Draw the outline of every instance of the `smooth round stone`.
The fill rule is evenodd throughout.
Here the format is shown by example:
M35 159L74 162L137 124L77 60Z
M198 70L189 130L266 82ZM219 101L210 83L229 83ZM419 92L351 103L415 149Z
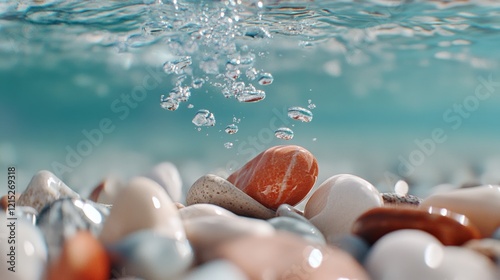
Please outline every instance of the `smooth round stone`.
M305 207L304 216L323 233L324 236L330 236L331 238L338 237L349 234L353 224L358 217L365 212L370 209L383 206L383 202L379 192L373 185L361 178L350 174L342 174L331 177L323 182L313 194L308 201Z
M222 216L208 216L206 217L200 217L183 220L187 238L192 245L200 259L205 259L205 253L210 251L217 246L232 239L240 238L244 236L271 236L275 234L275 230L272 225L262 220L242 217L230 218Z
M171 280L178 279L191 265L193 261L193 253L189 242L185 239L178 239L169 237L150 230L142 230L131 233L121 240L108 247L109 252L114 256L114 264L122 267L125 274L151 280Z
M230 262L225 260L217 260L210 262L206 263L198 267L183 278L181 280L204 280L208 279L227 280L250 280L237 266Z
M311 223L302 221L294 218L288 217L276 217L267 221L277 230L281 230L296 234L300 236L309 242L316 244L325 245L326 243L325 239L321 232L313 225Z
M237 218L238 216L222 207L216 205L210 204L195 204L179 209L179 212L182 219L183 220L202 217L217 216L222 216L230 218Z
M145 177L152 179L165 189L167 193L174 202L179 202L182 198L182 180L179 172L177 168L173 163L167 162L163 162L153 167L152 171L145 175Z
M68 197L78 199L80 196L71 189L52 173L46 170L42 170L35 174L32 178L25 191L21 195L17 201L16 205L21 206L30 206L40 212L44 206L58 199Z
M261 237L252 236L235 239L224 243L213 251L213 259L221 258L228 260L235 264L251 279L312 279L316 280L347 279L357 279L361 280L369 278L364 270L353 258L343 251L325 246L316 245L312 245L303 239L295 235L284 232L280 232L273 236Z
M318 173L318 166L316 158L307 150L299 146L288 145L271 147L258 155L228 177L227 180L266 207L275 210L282 204L296 205L308 194L316 181Z
M472 239L479 239L481 236L477 228L463 215L451 212L445 209L435 208L431 208L427 211L411 208L401 208L382 207L369 210L359 217L353 225L352 232L361 237L369 243L373 244L381 237L391 232L403 229L414 229L424 231L432 235L445 245L454 246L458 246Z
M89 199L96 202L104 204L113 204L115 199L117 195L125 186L118 178L112 177L108 177L101 182L90 194Z
M0 210L4 210L4 211L8 209L9 200L9 196L7 195L5 195L0 198ZM14 197L14 204L19 199L20 195L21 194L16 194Z
M65 198L53 202L45 207L41 212L37 220L37 225L43 233L48 246L49 256L50 259L57 258L65 241L69 239L77 233L81 231L88 231L95 236L99 235L103 227L104 222L109 214L109 210L104 206L93 202L89 200Z
M144 177L136 177L131 180L126 188L119 193L111 210L108 218L104 224L100 237L101 242L107 245L118 241L128 235L136 231L143 230L151 230L166 237L171 237L180 240L184 239L185 235L182 223L177 208L163 188L154 181Z
M238 215L264 219L269 219L275 217L275 212L267 208L243 192L228 181L216 175L209 174L201 177L192 185L187 194L186 201L188 205L203 203L214 204L226 209Z
M302 212L299 210L288 204L283 204L278 207L278 208L276 212L276 216L288 217L303 221L309 223L310 223L309 220L304 217Z
M500 262L500 241L495 239L494 239L484 238L486 239L475 240L471 240L464 244L463 246L470 249L475 251L491 259L492 261L496 262Z
M76 280L86 280L90 279L97 280L105 280L109 279L110 269L110 261L104 248L101 244L90 232L84 231L80 231L67 240L65 242L62 250L61 255L58 259L51 263L48 274L47 280L65 280L69 279Z
M417 230L400 230L388 234L381 238L371 249L366 259L365 266L372 279L395 280L405 279L410 280L419 280L423 279L430 280L455 279L483 279L491 280L495 279L493 266L488 259L470 250L459 247L448 246L444 246L435 238L431 235L423 231Z
M0 211L0 273L0 279L17 280L40 280L44 279L44 273L47 262L47 248L42 234L40 230L32 224L24 220L19 219L15 221L15 234L11 235L11 229L14 229L9 227L11 220L7 220L6 214L2 211ZM15 245L15 263L9 263L11 257L7 254L11 254L10 246ZM15 244L9 243L9 240L15 240ZM8 269L14 265L13 272ZM9 239L10 235L14 237Z
M367 254L369 251L370 247L368 243L360 237L351 234L340 237L331 238L327 238L328 244L340 249L348 253L353 257L360 263L363 263Z
M475 187L464 189L460 189L454 190L444 193L435 194L428 197L421 203L420 207L424 209L431 207L445 208L451 211L465 215L479 230L483 238L491 237L494 231L500 227L500 203L500 186L494 185L488 185L486 186Z

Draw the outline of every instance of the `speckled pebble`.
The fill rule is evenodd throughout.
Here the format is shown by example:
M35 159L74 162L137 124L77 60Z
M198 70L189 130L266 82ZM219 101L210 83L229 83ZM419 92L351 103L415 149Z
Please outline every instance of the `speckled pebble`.
M276 217L267 221L277 230L281 230L289 232L300 236L312 244L316 244L325 245L326 241L322 233L313 225L309 222L304 221L289 217Z
M275 217L275 212L267 208L243 192L225 179L215 175L209 174L201 177L192 185L188 192L186 200L188 206L199 203L208 203L217 205L226 209L238 215L239 215L263 219L267 219Z
M58 199L66 197L75 198L79 198L80 196L49 171L43 170L35 174L28 185L25 191L21 195L17 201L17 205L22 206L30 206L40 212L44 206Z
M403 196L395 193L382 193L381 195L385 206L412 206L416 207L417 206L421 203L422 199L418 197L413 195L407 194Z

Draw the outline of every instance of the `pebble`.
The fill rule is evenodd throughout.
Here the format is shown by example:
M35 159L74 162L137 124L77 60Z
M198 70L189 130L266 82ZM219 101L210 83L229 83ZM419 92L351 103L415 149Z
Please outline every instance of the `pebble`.
M42 170L35 174L32 178L26 189L19 198L16 205L21 206L30 206L40 212L44 206L58 199L66 197L75 198L79 198L79 195L71 189L52 173L46 170Z
M316 158L308 151L300 146L287 145L272 147L261 153L247 163L241 168L229 176L227 180L266 207L275 210L282 204L296 205L308 194L316 181L318 173L318 166Z
M207 203L217 205L230 211L238 215L262 219L269 219L275 217L275 212L267 208L223 178L212 174L208 174L201 177L192 185L187 194L186 200L187 205L191 205L201 203Z
M186 239L179 239L159 234L155 231L151 230L140 230L132 233L108 247L110 254L117 257L113 258L113 264L119 267L122 272L123 276L135 276L142 279L155 280L175 280L185 273L191 265L193 261L193 254L192 249L189 243Z
M445 245L452 246L458 246L472 239L479 239L481 236L477 228L463 215L451 212L445 209L430 208L426 211L413 208L403 208L381 207L379 208L374 208L366 212L357 219L352 228L352 232L365 240L370 244L374 244L381 237L391 232L404 229L414 229L424 231L432 235Z
M339 237L327 238L327 243L348 253L360 263L364 263L367 253L369 252L370 246L365 240L355 235L350 234Z
M309 222L305 222L294 218L288 217L276 217L267 221L277 230L281 230L296 234L301 237L313 244L325 245L326 241L322 233L313 225Z
M278 207L276 214L277 216L288 217L303 221L309 223L310 223L309 220L304 217L302 212L299 210L288 204L283 204Z
M30 222L18 219L15 223L15 228L9 228L8 225L13 221L7 220L7 215L2 211L0 211L0 279L11 280L40 280L44 279L44 273L47 262L47 249L42 232ZM12 245L15 245L14 262L10 264L12 252L10 251ZM10 271L8 267L14 267L15 272ZM9 243L9 240L15 240L15 244ZM14 234L10 231L14 229ZM12 235L13 237L9 239Z
M273 236L250 236L237 239L226 242L214 250L214 258L220 258L228 260L235 264L251 279L309 279L313 280L350 279L364 280L369 278L365 271L353 258L343 251L325 246L312 245L303 239L290 233L280 232Z
M408 194L404 195L400 195L396 193L382 193L381 195L385 206L405 206L416 207L421 203L422 199L416 196Z
M433 207L444 208L454 212L462 214L469 218L472 223L477 226L483 237L491 237L493 233L500 225L500 201L500 186L494 185L487 185L463 189L458 189L443 193L431 195L425 199L420 206L421 208L426 209L431 206Z
M184 280L204 280L208 279L225 280L250 280L235 264L225 260L217 260L215 261L209 262L202 265L197 268L181 279Z
M472 279L491 280L496 279L492 263L485 257L471 250L460 247L448 246L444 246L433 236L423 231L417 230L410 229L396 231L386 235L376 242L368 254L366 259L365 266L373 280L419 280L423 279L430 280L455 279Z
M87 231L96 236L101 232L104 222L109 214L109 210L102 205L93 202L89 200L80 199L64 198L55 201L44 208L40 213L37 220L37 225L44 234L46 242L48 246L49 256L51 260L58 257L65 241L71 238L77 233L81 231Z
M180 240L185 239L185 235L182 223L177 208L163 188L154 181L148 178L142 177L137 177L130 180L128 186L121 191L117 196L114 204L100 234L99 238L104 244L108 245L118 241L134 231L149 229L163 236L170 237Z
M65 241L60 257L53 261L49 267L47 280L86 280L90 279L97 280L105 280L109 279L110 271L110 261L104 248L100 242L96 239L92 233L85 231L80 231L73 235L72 237Z
M314 225L326 236L333 238L349 234L356 219L362 214L370 209L383 206L383 201L378 191L373 185L361 178L350 174L341 174L331 177L321 184L318 188L312 195L305 206L304 215Z
M114 177L108 177L101 182L90 194L89 199L95 202L105 204L109 204L109 205L113 204L115 199L117 195L125 186L118 178Z
M5 195L0 198L0 210L4 210L4 211L8 209L8 203L9 205L8 199L9 201L9 196L7 195ZM15 194L14 199L14 201L17 201L19 199L20 195L21 194Z
M489 258L493 261L498 263L499 261L500 263L500 241L495 239L485 238L486 239L475 240L471 240L464 244L463 246L470 249L475 251Z
M163 162L153 167L152 171L145 175L145 177L152 179L165 189L167 193L174 202L179 202L182 198L182 180L179 172L177 168L173 163L169 162Z
M275 234L275 231L272 225L265 221L257 219L241 217L234 218L230 218L222 216L209 216L207 217L201 217L184 220L184 226L188 240L192 245L200 259L204 260L208 258L206 254L209 256L213 248L225 242L248 235L255 236L271 236Z
M182 219L183 220L202 217L217 216L222 216L230 218L237 218L238 216L222 207L216 205L210 204L205 204L201 203L199 204L195 204L179 209L179 212Z

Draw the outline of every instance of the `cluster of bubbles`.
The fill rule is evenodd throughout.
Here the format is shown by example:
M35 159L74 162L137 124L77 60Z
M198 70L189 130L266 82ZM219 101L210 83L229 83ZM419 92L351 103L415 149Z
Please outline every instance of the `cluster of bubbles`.
M260 6L256 5L254 13L248 13L248 6L243 7L240 3L229 1L222 5L200 5L197 10L193 10L193 5L188 9L177 5L174 14L176 18L164 18L164 23L170 31L178 31L179 36L170 38L166 43L175 56L162 64L165 73L172 76L175 84L168 94L161 95L160 104L162 108L171 111L177 110L182 103L188 102L193 91L209 85L218 90L226 98L245 103L254 103L265 99L267 93L261 88L274 83L273 74L254 68L256 57L255 51L245 44L240 44L243 37L252 40L266 39L272 37L271 33L262 26L251 26L240 24L244 19L258 14ZM193 124L198 127L215 126L216 122L214 114L205 108L197 111L192 120ZM310 122L312 118L312 112L302 107L290 107L287 114L290 118L304 122ZM275 136L280 139L289 140L293 138L293 131L285 126L275 130ZM230 135L238 133L238 127L234 119L232 123L227 125L224 131ZM164 26L153 28L150 24L144 31L150 33L166 31ZM233 146L232 142L228 142L223 145L228 149ZM308 109L314 109L314 105L309 101ZM193 108L193 104L188 104L187 108Z

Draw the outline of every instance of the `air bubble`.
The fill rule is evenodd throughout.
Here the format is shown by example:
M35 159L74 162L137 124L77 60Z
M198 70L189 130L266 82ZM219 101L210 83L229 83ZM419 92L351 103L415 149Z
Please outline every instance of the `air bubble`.
M272 83L274 79L272 75L269 73L262 73L258 81L260 85L268 85Z
M255 80L256 79L259 72L254 68L249 68L248 70L247 68L245 75L246 73L247 78L251 80Z
M238 132L238 126L235 124L230 124L226 126L225 131L228 134L234 134Z
M197 78L192 81L192 87L196 89L198 89L202 87L205 82L205 80L201 78Z
M198 111L192 121L192 123L196 125L197 126L214 126L216 122L215 119L214 115L212 113L205 109L203 109Z
M284 127L279 127L275 132L275 136L280 139L285 140L290 140L293 138L294 134L294 133L290 128Z
M263 100L266 96L265 92L264 91L255 89L252 85L247 86L241 93L236 94L236 99L240 102L248 102L246 103L257 102Z
M163 69L166 74L171 74L175 73L176 74L180 74L184 73L185 68L192 64L192 60L190 56L185 56L174 60L165 62L163 66Z
M288 110L288 115L290 118L304 122L309 122L312 120L313 116L312 112L304 108L300 107L290 107Z
M224 142L224 147L227 149L231 149L233 147L233 143L231 142L226 142L225 144Z
M174 111L178 109L179 103L176 99L170 97L164 96L166 95L161 95L160 102L160 104L163 109L167 109L171 111Z

